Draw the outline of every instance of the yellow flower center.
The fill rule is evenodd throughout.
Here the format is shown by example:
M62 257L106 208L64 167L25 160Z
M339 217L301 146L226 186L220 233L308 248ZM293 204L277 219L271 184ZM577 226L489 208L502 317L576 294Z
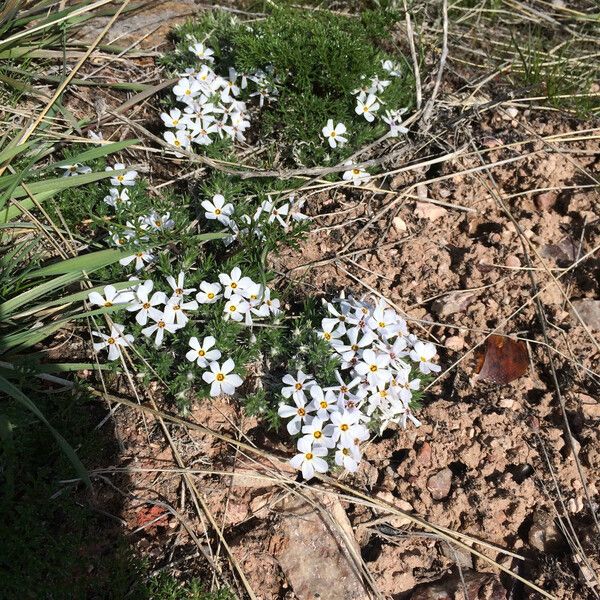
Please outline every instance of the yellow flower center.
M143 309L148 310L151 306L152 305L148 302L146 302L142 305L143 307Z
M313 458L313 454L309 452L305 454L305 458L308 460L312 460Z
M230 286L232 289L236 289L238 286L236 282L231 282Z
M113 305L113 303L109 301L106 301L104 304L105 307L112 307Z
M166 323L162 320L157 323L157 327L161 329L165 327L166 325Z
M236 307L235 305L231 305L229 308L230 312L234 312L236 311Z
M302 383L297 382L294 387L295 387L296 390L301 390L303 386L302 387Z
M180 310L180 308L181 308L179 304L175 304L177 305L173 305L173 307L172 307L174 311Z
M324 332L324 339L328 341L330 340L332 336L331 335L329 332Z
M143 252L137 252L136 255L136 257L140 258L143 257Z
M217 381L223 381L225 379L225 375L224 377L223 373L217 373L216 377L215 377Z
M360 170L357 168L356 168L352 170L352 172L354 175L358 175L360 174Z
M321 401L320 403L320 407L324 409L326 409L328 407L328 403L325 401Z
M353 344L351 347L351 348L353 351L357 351L359 348L360 347L356 344Z
M110 337L107 339L107 343L111 345L116 343L116 342L115 338L111 337Z
M211 292L210 292L207 294L207 298L211 300L215 297L215 294Z
M349 456L350 454L350 453L349 449L345 448L344 449L343 447L342 452L345 456Z
M427 359L425 357L421 356L420 359L421 362L427 362Z
M346 425L345 423L340 426L340 430L345 432L346 431L350 428L349 427L347 423Z
M173 118L172 123L174 126L178 125L179 121L179 119L174 119Z
M376 372L378 369L377 365L371 365L370 367L370 371L372 372Z
M322 436L322 432L320 431L315 431L313 435L314 435L315 439L320 439Z
M221 214L221 210L217 208L216 208L214 212L216 214L214 215L219 215ZM233 285L232 286L233 288Z
M160 227L161 225L161 221L159 220L155 220L154 223L156 227Z
M181 146L181 142L179 140L175 139L174 142L174 144L176 147L180 147Z
M187 89L186 91L185 89L185 95L191 95L191 90Z
M205 356L206 354L205 350L201 349L199 350L198 351L198 355L201 357Z
M124 176L122 175L118 175L117 178L119 182L122 182L124 180Z
M304 417L306 414L306 412L304 408L300 408L297 410L297 414L302 417Z
M334 136L335 138L337 134L336 131L332 131L330 134L330 137L334 138Z
M384 328L385 327L385 323L380 321L378 324L380 328Z

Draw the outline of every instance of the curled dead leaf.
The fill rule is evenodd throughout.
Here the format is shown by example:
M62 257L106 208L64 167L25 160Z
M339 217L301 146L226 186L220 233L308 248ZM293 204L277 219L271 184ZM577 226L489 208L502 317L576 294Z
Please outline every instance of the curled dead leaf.
M479 379L503 385L507 384L525 374L528 368L529 360L526 344L522 341L516 341L508 337L499 335L493 335L488 338L484 351L478 354L476 369Z

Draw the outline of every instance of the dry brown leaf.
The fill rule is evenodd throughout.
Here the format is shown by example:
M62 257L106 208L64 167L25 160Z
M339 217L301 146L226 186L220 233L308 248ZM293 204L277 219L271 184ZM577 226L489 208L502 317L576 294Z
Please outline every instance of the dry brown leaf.
M526 344L522 341L516 341L508 337L499 335L493 335L488 338L484 352L479 354L476 370L480 379L503 385L509 383L525 374L528 368L529 360Z

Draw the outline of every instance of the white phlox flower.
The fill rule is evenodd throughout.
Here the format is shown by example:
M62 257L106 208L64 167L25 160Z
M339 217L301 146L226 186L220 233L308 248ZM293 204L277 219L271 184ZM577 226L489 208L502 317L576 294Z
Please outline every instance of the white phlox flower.
M323 137L327 140L331 148L336 148L338 144L342 145L347 142L347 138L343 135L348 131L346 127L343 123L339 123L334 127L333 123L333 119L329 119L325 125L322 130Z
M113 324L109 335L96 331L92 331L92 335L100 338L101 342L94 342L93 345L94 351L98 353L101 350L108 348L108 360L115 360L121 356L121 348L130 346L134 339L132 335L127 334L123 335L124 329L124 325L117 324Z
M229 395L233 395L237 387L241 386L243 382L240 376L232 372L236 366L232 359L228 359L221 365L215 361L209 363L209 370L204 372L202 375L203 380L210 385L210 394L213 398L222 394Z
M191 362L196 362L197 365L204 368L208 366L210 362L216 361L221 357L221 353L218 349L214 348L216 341L214 337L210 336L205 337L201 344L196 336L192 336L189 341L190 350L186 354L186 359Z

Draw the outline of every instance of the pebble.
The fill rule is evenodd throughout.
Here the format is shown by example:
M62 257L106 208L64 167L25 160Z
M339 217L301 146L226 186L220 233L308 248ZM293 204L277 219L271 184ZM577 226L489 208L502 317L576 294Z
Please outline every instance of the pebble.
M458 352L464 348L465 342L463 338L459 336L452 336L447 338L445 342L445 347L451 350Z
M407 231L407 224L401 217L397 216L393 218L392 223L397 232L402 233Z
M572 301L573 306L585 324L592 330L600 330L600 300L588 298Z
M517 268L521 267L521 262L519 258L517 256L513 255L509 255L506 259L505 263L507 267Z
M445 468L430 477L427 482L427 487L434 499L439 500L444 499L450 493L452 476L452 472L449 468Z
M549 192L544 192L536 196L534 202L538 210L543 211L550 210L554 205L556 203L557 197L556 193L548 191Z

